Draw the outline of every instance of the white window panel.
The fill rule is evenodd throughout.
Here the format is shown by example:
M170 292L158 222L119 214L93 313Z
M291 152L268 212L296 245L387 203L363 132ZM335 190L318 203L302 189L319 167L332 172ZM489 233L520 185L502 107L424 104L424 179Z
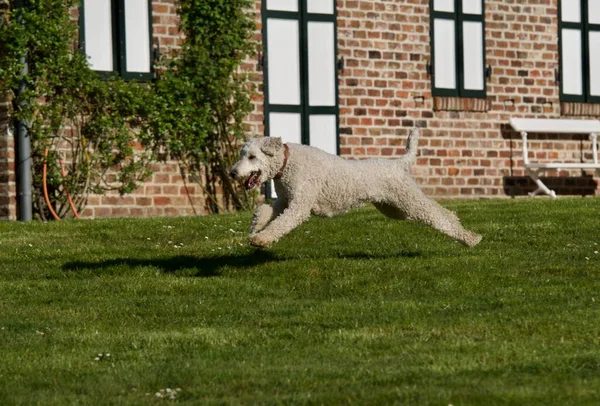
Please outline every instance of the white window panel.
M307 9L308 13L329 14L334 14L334 0L307 0Z
M482 15L482 0L462 0L462 10L464 14Z
M274 137L280 137L284 143L294 143L301 144L301 118L299 113L276 113L274 112L269 114L269 136ZM273 181L271 181L271 198L277 198Z
M483 30L481 22L464 22L463 25L463 56L464 88L467 90L484 90L484 66L483 43Z
M580 0L561 0L561 20L564 22L581 22L581 7Z
M434 0L433 4L434 10L434 11L449 12L454 12L454 0Z
M269 114L269 136L282 138L283 142L301 143L301 121L299 113L283 113L273 112Z
M591 24L600 24L600 0L588 0L588 22Z
M91 69L98 71L113 71L114 66L113 55L112 20L111 0L84 0L84 13L85 17L84 26L85 48Z
M579 95L583 94L582 61L582 45L581 30L573 29L562 29L562 73L563 93L571 95Z
M284 11L290 11L294 12L298 11L298 0L267 0L267 10Z
M336 115L311 115L309 119L310 141L310 145L324 151L335 155L337 154L336 123Z
M456 53L455 48L455 32L454 21L445 19L434 19L434 48L435 64L434 68L435 82L435 87L443 89L456 89L455 57Z
M600 96L600 31L591 31L589 34L589 61L590 83L590 96Z
M309 101L309 106L335 106L335 63L334 24L330 22L308 22L308 57Z
M151 72L150 40L148 4L147 0L128 0L124 2L125 31L126 65L126 71L131 72L140 72L147 73Z
M268 48L267 52L268 70L268 95L270 104L295 105L300 105L300 74L299 51L299 21L269 18L267 21L267 44Z

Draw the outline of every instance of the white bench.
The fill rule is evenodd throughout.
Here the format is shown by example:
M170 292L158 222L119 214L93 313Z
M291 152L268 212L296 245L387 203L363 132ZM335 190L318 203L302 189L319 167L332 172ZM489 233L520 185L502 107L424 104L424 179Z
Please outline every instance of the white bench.
M510 124L513 129L521 134L522 142L523 161L527 173L534 180L538 187L530 196L534 196L541 193L556 197L556 193L548 188L539 178L539 173L548 170L577 169L600 170L600 163L598 162L597 137L600 132L600 120L586 120L552 119L516 118L510 118ZM577 134L589 134L590 140L592 141L593 163L568 163L558 162L544 163L530 162L528 155L527 140L528 133L554 133Z

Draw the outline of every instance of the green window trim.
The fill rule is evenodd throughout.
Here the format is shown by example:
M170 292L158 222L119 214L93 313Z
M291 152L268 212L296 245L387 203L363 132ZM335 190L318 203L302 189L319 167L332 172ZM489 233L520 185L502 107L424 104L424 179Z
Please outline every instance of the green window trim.
M600 103L600 95L591 95L591 78L589 44L589 36L591 32L600 32L600 24L595 24L589 23L588 0L580 0L580 22L567 22L562 20L562 0L559 0L558 8L559 64L559 74L557 75L559 79L559 96L561 102L598 103ZM570 29L579 31L581 34L581 48L582 56L581 65L582 95L564 93L564 81L561 75L565 72L563 57L563 29ZM598 71L595 75L600 75Z
M147 0L148 10L148 40L149 48L148 52L149 58L149 72L127 71L126 37L125 2L128 0L110 0L111 12L112 53L113 69L109 71L96 70L97 73L103 77L109 78L118 75L126 80L151 81L154 77L154 53L152 20L152 0ZM81 0L79 7L79 35L80 47L83 52L87 54L86 50L85 29L86 14L84 0Z
M463 12L463 7L462 0L453 0L454 12L442 11L436 11L434 8L434 0L430 0L430 31L431 63L428 67L428 71L431 81L432 96L451 97L478 98L486 98L487 79L490 75L491 69L486 67L485 24L485 1L481 0L481 14L468 14ZM455 78L455 88L436 87L435 72L436 63L434 23L435 19L451 21L454 23L454 30L455 62L454 66ZM473 22L481 24L481 56L482 54L481 67L483 89L479 90L465 88L464 77L464 62L465 58L463 28L463 22Z
M338 52L337 29L337 6L334 0L333 14L308 13L307 0L298 0L298 11L267 10L267 1L262 1L262 26L263 48L264 54L261 63L263 70L264 98L264 113L265 135L269 135L269 119L270 113L295 113L300 114L301 135L301 144L310 145L310 116L322 114L335 115L336 119L335 129L336 154L340 154L339 126L339 94L338 71L337 66L334 77L335 83L335 106L310 106L309 102L308 63L308 39L307 35L309 22L333 22L334 36L334 57L337 58ZM300 105L287 105L273 104L269 103L268 63L267 22L268 18L293 20L299 23L300 100Z

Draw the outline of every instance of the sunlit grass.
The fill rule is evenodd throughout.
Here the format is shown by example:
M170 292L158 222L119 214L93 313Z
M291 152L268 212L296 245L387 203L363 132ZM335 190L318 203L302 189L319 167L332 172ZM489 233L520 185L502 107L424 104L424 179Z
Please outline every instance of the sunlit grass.
M0 404L144 404L169 400L181 403L230 403L483 404L597 404L600 400L600 212L597 199L524 199L448 202L443 204L457 212L467 227L484 235L482 244L471 250L418 223L390 221L371 208L330 219L311 219L268 251L258 251L245 244L250 214L181 218L109 220L51 223L0 223Z

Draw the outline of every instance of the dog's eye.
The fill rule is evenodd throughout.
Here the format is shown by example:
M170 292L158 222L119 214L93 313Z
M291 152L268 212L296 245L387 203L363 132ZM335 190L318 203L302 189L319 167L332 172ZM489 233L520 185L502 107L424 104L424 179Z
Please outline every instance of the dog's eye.
M257 157L253 155L249 155L248 158L248 159L252 160L256 158Z

